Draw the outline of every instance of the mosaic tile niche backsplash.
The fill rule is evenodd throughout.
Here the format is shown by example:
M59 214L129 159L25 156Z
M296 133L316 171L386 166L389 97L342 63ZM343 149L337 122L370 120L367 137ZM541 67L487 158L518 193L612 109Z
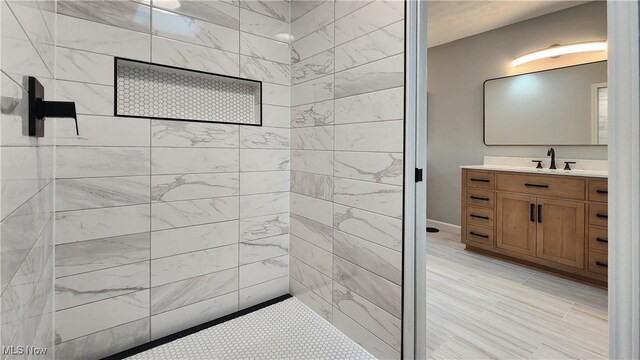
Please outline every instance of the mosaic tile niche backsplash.
M115 63L116 71L116 111L118 116L125 116L167 119L233 123L257 125L261 124L261 82L186 70L122 59L117 59Z

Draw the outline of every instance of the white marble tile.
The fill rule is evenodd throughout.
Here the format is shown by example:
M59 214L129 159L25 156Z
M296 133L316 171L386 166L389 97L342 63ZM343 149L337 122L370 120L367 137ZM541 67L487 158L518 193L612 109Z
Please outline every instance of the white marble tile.
M335 151L366 151L393 152L402 153L404 145L404 120L395 120L391 121L337 125L335 128Z
M147 148L150 144L149 134L150 130L150 120L146 119L141 119L123 118L108 116L82 115L78 115L80 136L77 135L75 125L73 121L58 121L55 131L56 141L58 146L103 146L107 147L126 146L134 147L139 146Z
M301 150L291 150L291 169L293 170L326 175L333 175L333 151Z
M320 223L292 213L290 220L290 229L291 235L296 236L322 249L332 252L333 246L333 234L334 230L332 226L325 225Z
M126 177L85 178L81 179L58 179L56 182L56 211L80 210L85 209L144 204L150 201L149 193L150 181L149 176L131 176Z
M335 0L335 13L336 19L339 19L359 9L375 0L359 0L355 1L351 0Z
M152 146L163 147L191 147L206 148L210 147L215 148L237 148L239 143L239 126L235 125L195 122L158 120L151 120Z
M149 231L149 227L150 209L149 205L136 205L130 206L83 210L60 212L56 212L56 243L61 244L79 241L137 233Z
M140 60L149 61L150 55L150 35L97 23L59 14L56 19L57 21L57 31L56 38L58 46L62 47L83 50L103 54L123 57Z
M350 262L393 282L398 285L402 286L402 253L376 244L367 240L336 230L334 233L334 243L333 252L338 256Z
M335 48L335 67L336 71L341 71L370 62L403 53L404 51L404 21L398 22L365 35Z
M290 178L289 171L265 171L263 172L246 172L240 173L240 195L246 195L268 193L289 191Z
M289 13L290 1L286 0L240 0L239 4L241 8L247 9L282 21L288 22L290 18Z
M150 341L150 320L148 317L94 333L61 343L55 346L55 354L62 359L91 358L103 358L112 354L132 348Z
M253 149L240 149L240 171L244 172L251 171L264 171L287 170L289 169L290 161L289 150Z
M326 0L306 0L302 1L291 1L291 19L292 21L307 13L324 2Z
M359 324L336 308L333 309L333 324L342 332L364 348L374 356L379 359L392 359L397 360L401 359L401 354L396 350L370 332L367 328Z
M334 152L334 175L338 177L402 186L403 182L403 158L401 153L376 153L354 152Z
M335 74L335 97L338 98L398 87L404 86L404 55L400 54L380 60L369 63L342 71Z
M152 58L154 63L162 64L184 68L232 76L239 76L239 59L237 54L230 52L180 41L154 36L152 40Z
M334 75L329 75L327 76L311 80L310 81L295 85L291 87L292 94L291 99L291 105L294 106L319 102L325 100L333 99L334 93Z
M60 311L56 312L56 343L59 343L113 327L119 325L149 316L149 290L144 290L136 292ZM83 319L83 321L77 321L77 319Z
M283 85L268 83L262 83L262 99L263 105L289 106L290 102L290 87L287 85Z
M238 268L232 268L226 270L178 281L155 287L151 289L151 314L154 315L175 309L222 295L238 291Z
M240 147L243 148L270 149L289 149L290 143L290 133L289 129L251 126L240 126Z
M149 288L149 261L132 264L55 279L55 301L56 311L134 292L144 290Z
M282 214L265 216L245 219L240 219L240 241L243 242L256 240L280 235L289 234L289 213L284 213Z
M331 74L334 72L334 50L330 49L306 59L292 64L291 69L291 84L297 84L317 78Z
M295 171L291 171L291 191L300 194L324 200L331 201L333 200L333 179L331 176L314 174Z
M296 281L300 283L319 296L325 301L331 302L332 281L331 277L323 275L321 272L300 261L295 257L290 257L289 272L289 276Z
M289 256L287 255L282 256L240 266L240 274L239 285L241 289L281 277L286 276L289 270Z
M295 298L299 300L316 313L328 322L332 322L332 305L310 290L289 276L289 291Z
M341 124L381 121L386 120L395 120L404 118L404 87L396 88L337 99L335 102L335 124Z
M289 24L286 22L242 8L240 10L240 29L241 31L281 41L288 41L289 37Z
M312 150L333 150L334 130L333 126L315 126L313 127L296 128L291 130L291 149Z
M289 280L288 276L283 276L283 277L265 282L260 284L241 289L239 292L240 309L244 309L264 302L282 295L289 294Z
M334 201L342 205L351 206L361 209L401 219L402 215L403 190L402 186L398 186L372 183L340 178L334 178Z
M116 147L72 147L58 146L56 149L56 164L57 178L95 177L112 176L123 176L148 175L150 171L149 167L150 159L148 148Z
M290 76L289 69L289 65L272 61L241 55L240 58L240 77L245 78L283 85L288 85Z
M239 259L240 265L243 265L265 260L276 257L287 255L289 248L289 235L287 234L246 242L239 243L239 253L240 251Z
M277 214L289 211L289 192L281 192L279 193L260 194L252 195L244 195L240 196L240 218L243 219L253 217Z
M279 106L262 104L262 125L265 127L269 127L290 128L291 124L290 119L291 116L289 106Z
M171 12L160 9L154 9L152 13L152 34L156 36L160 36L217 49L238 53L239 51L239 32L236 30Z
M111 116L114 114L114 94L112 86L58 80L56 83L56 99L63 101L74 101L76 105L76 110L78 114L98 115ZM66 121L74 121L68 119Z
M370 331L376 336L399 352L401 347L401 320L395 317L364 298L337 283L333 283L333 305L336 309L349 317Z
M151 229L155 231L180 227L238 219L239 213L239 202L237 196L208 199L153 203L151 205Z
M332 260L333 254L326 250L312 244L294 235L290 235L290 255L325 275L331 277L332 275Z
M109 268L149 260L150 246L150 235L148 231L143 233L125 235L116 237L62 244L56 245L55 266L56 277L60 277Z
M319 126L332 125L334 122L334 100L327 100L321 102L302 105L291 108L291 125L293 128L302 127Z
M113 86L114 76L114 61L112 56L105 55L91 52L61 47L56 47L56 73L57 79L92 83Z
M376 0L340 19L335 22L336 38L335 36L336 45L340 45L355 38L396 22L403 19L404 15L404 2L393 0Z
M398 319L401 315L401 295L402 287L396 284L349 262L344 260L340 257L334 256L333 263L333 279L337 282L380 307Z
M199 173L234 172L238 170L238 158L239 154L237 149L191 148L151 148L151 173L155 175L160 174L176 174Z
M287 64L290 62L289 49L289 43L278 41L263 37L243 32L240 35L240 54L271 61Z
M294 64L305 59L334 47L334 26L331 24L315 31L301 39L295 39L291 46L291 64Z
M184 227L160 231L151 232L151 258L154 259L185 253L203 250L238 243L239 239L238 220L231 221Z
M385 247L398 251L402 251L402 220L366 211L351 207L335 204L334 207L334 224L335 228L347 233L358 236ZM292 221L292 234L294 225Z
M119 1L114 2L110 1L76 1L62 0L56 2L56 12L60 14L100 23L143 33L148 33L150 28L151 18L150 9L148 6L130 1Z
M154 340L200 324L216 319L234 312L238 310L238 292L234 292L211 299L199 302L157 315L151 316L151 339Z
M221 197L237 195L239 192L239 177L238 173L215 173L213 174L194 174L172 175L153 175L151 178L151 201L171 201L197 199Z
M291 22L291 31L294 39L300 39L323 27L332 23L334 19L334 1L327 1Z
M153 0L153 7L168 10L219 25L234 29L239 29L239 11L237 6L223 1L186 1L180 2L180 6L176 9L173 0Z
M333 224L333 218L332 214L333 210L333 203L325 200L310 197L295 193L291 193L291 212L304 217L321 223L330 226Z
M238 244L234 244L226 246L171 256L152 260L151 263L151 286L154 287L185 279L220 271L238 266Z
M50 73L54 73L55 59L53 44L55 43L52 35L42 14L37 7L28 6L28 2L17 1L8 1L9 6L13 14L22 26L22 29L35 50Z

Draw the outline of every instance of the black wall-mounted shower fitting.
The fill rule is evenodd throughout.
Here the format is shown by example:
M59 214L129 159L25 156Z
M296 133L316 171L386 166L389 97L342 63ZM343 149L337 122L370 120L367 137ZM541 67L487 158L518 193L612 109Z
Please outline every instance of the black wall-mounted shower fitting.
M44 121L47 117L64 118L72 118L75 120L76 132L79 135L77 116L74 102L50 101L44 101L44 88L40 82L34 77L28 77L28 83L29 89L28 94L29 98L28 131L28 136L40 137L44 137Z

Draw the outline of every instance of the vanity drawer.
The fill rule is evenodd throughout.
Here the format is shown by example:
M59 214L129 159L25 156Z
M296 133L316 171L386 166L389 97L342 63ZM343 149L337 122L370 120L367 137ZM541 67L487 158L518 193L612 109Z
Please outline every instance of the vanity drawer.
M504 173L497 175L497 190L502 191L553 197L580 200L584 200L585 196L585 180L581 179L569 178L561 176L541 176Z
M482 171L468 170L466 172L466 186L469 187L487 189L495 189L495 172Z
M594 225L598 226L607 227L608 225L608 205L604 204L591 203L589 206L589 225Z
M468 188L466 191L466 204L471 205L489 208L493 209L495 202L495 193L488 191L481 190L477 189Z
M589 250L596 250L607 253L608 251L608 230L606 229L591 227L590 226L588 231L589 243Z
M589 258L588 271L596 273L606 275L608 274L608 254L590 250L589 253Z
M467 206L466 209L466 218L467 224L471 224L483 226L493 228L494 224L494 212L490 209L477 207Z
M601 180L589 180L588 185L588 200L598 202L608 202L608 182L605 178Z
M467 224L466 229L466 240L491 246L494 244L494 240L493 229L490 229L474 225Z

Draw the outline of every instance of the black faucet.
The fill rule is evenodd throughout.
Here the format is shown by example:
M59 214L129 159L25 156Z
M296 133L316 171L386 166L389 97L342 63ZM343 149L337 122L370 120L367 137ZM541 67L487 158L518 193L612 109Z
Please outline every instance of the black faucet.
M555 158L555 151L553 148L549 148L547 152L547 156L551 156L551 160L549 169L551 170L555 170L556 169Z

